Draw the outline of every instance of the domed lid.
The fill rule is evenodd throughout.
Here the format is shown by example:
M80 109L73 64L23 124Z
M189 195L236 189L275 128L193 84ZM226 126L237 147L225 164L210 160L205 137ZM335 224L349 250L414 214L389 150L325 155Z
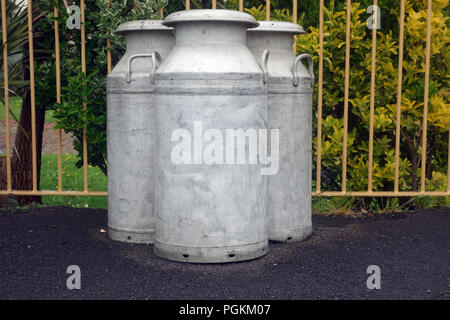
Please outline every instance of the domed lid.
M134 31L165 30L173 30L173 28L167 27L162 24L162 20L135 20L137 21L132 21L121 24L116 30L115 33L118 34L124 34L128 32Z
M167 16L162 23L163 25L168 26L172 26L178 23L183 22L215 21L232 22L245 24L248 28L252 28L257 26L260 24L249 14L233 10L219 9L194 9L192 10L187 10L175 12Z
M259 23L259 27L248 30L248 31L253 32L282 32L296 34L304 34L305 32L302 26L290 22L282 21L258 21Z

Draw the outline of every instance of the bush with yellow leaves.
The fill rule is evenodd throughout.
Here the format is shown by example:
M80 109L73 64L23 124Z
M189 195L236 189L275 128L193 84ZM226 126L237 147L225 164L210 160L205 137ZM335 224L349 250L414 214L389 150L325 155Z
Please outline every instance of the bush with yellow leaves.
M401 117L401 141L399 171L399 187L401 191L418 190L420 186L424 96L427 17L426 2L406 1L406 6ZM430 72L426 170L427 190L444 191L447 186L447 159L450 118L449 89L450 85L450 37L448 16L443 13L449 4L449 0L434 0L432 15L431 63ZM344 95L346 11L336 11L332 0L329 7L325 8L324 43L323 110L324 118L323 122L322 159L324 188L339 190L341 182ZM353 3L351 9L351 40L349 104L348 169L347 189L357 191L366 190L368 183L368 145L369 127L372 30L367 29L366 20L362 16L367 10L358 3ZM379 29L377 33L376 87L375 91L373 189L379 191L393 190L395 161L395 142L398 58L398 34L393 35L392 30ZM318 63L319 49L319 29L311 26L307 33L299 38L297 52L310 52ZM417 199L416 204L431 206L445 204L445 199ZM391 12L398 13L398 8L394 8Z

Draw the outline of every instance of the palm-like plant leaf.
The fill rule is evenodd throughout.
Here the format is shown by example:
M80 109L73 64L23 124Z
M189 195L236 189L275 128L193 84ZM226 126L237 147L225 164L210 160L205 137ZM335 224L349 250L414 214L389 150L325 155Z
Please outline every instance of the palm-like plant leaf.
M26 4L18 4L13 0L6 0L6 7L7 32L8 66L8 78L9 88L15 93L24 91L23 89L29 86L29 81L23 81L21 77L24 66L28 61L24 61L27 55L24 51L28 42L28 14ZM47 12L39 12L38 10L40 3L45 0L39 0L33 2L33 24L39 21ZM10 108L9 112L13 119L18 123L21 130L27 135L24 129L20 124L18 117ZM0 71L0 87L4 88L4 73ZM0 59L0 67L2 71L4 70L3 59ZM2 40L1 45L1 51L3 52L4 45ZM3 39L3 34L0 28L0 38ZM0 101L4 106L4 98L2 97ZM39 33L33 33L34 38L39 35ZM2 18L0 15L0 23L2 23Z

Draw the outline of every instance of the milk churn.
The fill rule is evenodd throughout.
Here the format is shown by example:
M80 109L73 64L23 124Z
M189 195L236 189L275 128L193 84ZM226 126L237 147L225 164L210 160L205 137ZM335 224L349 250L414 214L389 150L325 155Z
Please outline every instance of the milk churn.
M279 147L279 174L268 176L268 199L267 203L268 225L268 235L270 240L286 242L291 241L301 241L310 235L312 231L311 212L311 192L312 130L312 96L314 80L312 56L304 53L296 57L292 52L293 36L304 33L302 26L288 22L261 21L259 28L249 29L247 35L247 45L256 58L260 58L265 50L269 50L270 54L268 58L268 126L272 129L279 129L280 142ZM302 64L307 63L308 69Z
M164 60L175 44L175 40L172 28L163 26L160 21L145 20L125 23L119 26L116 32L125 35L127 44L126 53L107 77L107 150L108 172L108 226L110 238L120 241L138 243L154 243L154 173L156 149L154 91L154 71L159 63Z
M265 89L263 73L256 60L246 46L246 28L258 26L254 18L238 11L205 9L176 12L166 17L163 24L176 29L176 45L171 53L155 72L155 79L157 107L158 170L155 187L156 236L155 241L155 255L177 261L203 263L216 263L246 260L260 257L268 252L268 244L266 225L266 189L265 176L261 175L261 166L252 159L242 159L242 146L245 154L255 151L254 135L261 129L266 129L266 112ZM244 139L234 138L240 133L248 134Z

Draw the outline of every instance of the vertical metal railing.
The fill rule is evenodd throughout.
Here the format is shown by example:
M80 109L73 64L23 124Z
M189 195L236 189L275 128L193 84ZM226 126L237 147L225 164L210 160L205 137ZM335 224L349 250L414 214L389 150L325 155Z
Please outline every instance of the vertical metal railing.
M447 194L450 194L450 123L449 126L449 141L448 152L447 169Z
M107 69L108 75L112 70L112 64L111 47L111 43L110 39L107 39ZM110 8L110 6L111 0L106 0L107 2L107 7ZM110 31L108 28L108 35L110 35Z
M292 9L292 23L297 24L298 22L298 18L297 14L298 10L298 2L297 0L293 0ZM293 53L296 54L297 41L297 37L298 36L294 35L293 48Z
M447 191L426 191L426 166L427 144L427 130L429 91L432 21L432 0L427 0L427 24L426 37L424 106L422 124L421 162L420 191L399 191L399 171L401 124L402 91L403 71L405 4L404 0L400 0L399 41L398 75L396 114L395 149L394 191L373 191L373 165L374 119L376 88L376 51L378 19L379 11L375 9L372 18L372 44L371 67L370 94L369 139L368 184L367 191L347 191L346 185L347 177L347 157L348 125L349 95L350 65L351 31L351 0L347 0L346 15L346 40L344 86L343 145L342 166L342 184L341 191L321 191L322 118L323 100L323 55L324 1L320 0L319 21L319 45L320 49L319 60L318 103L317 153L316 184L316 189L313 196L417 196L421 195L436 196L450 196L450 126L449 130L449 148L447 176ZM373 5L377 8L378 1L374 0Z
M430 66L430 61L431 51L430 53L431 45L431 40L432 4L432 0L428 0L427 11L427 20L426 43L426 54L425 77L424 104L423 114L422 137L422 156L421 160L422 164L421 169L421 191L423 194L426 190L425 178L426 176L426 164L427 142L427 128L428 112L429 90Z
M397 93L396 120L396 128L395 151L394 188L394 192L399 192L399 168L400 146L401 122L401 116L402 94L403 70L403 62L404 40L404 30L405 8L405 0L401 0L400 7L399 45L398 73L397 82L398 80Z
M61 76L60 53L59 30L59 23L57 19L59 16L58 8L55 7L54 10L55 22L54 20L55 38L55 58L56 80L56 92L57 100L56 98L57 103L61 103ZM58 129L57 141L58 145L57 153L58 153L57 157L58 165L58 187L57 189L60 194L63 190L62 183L62 129Z
M35 102L35 89L34 66L34 56L33 33L33 28L32 5L32 0L28 0L27 6L28 16L28 32L29 54L29 61L30 83L30 89L31 111L31 119L32 141L32 191L33 193L37 192L37 165L36 142L36 125Z
M369 149L368 172L368 192L371 193L372 192L373 184L372 180L373 178L373 155L374 133L374 119L375 97L376 75L376 59L377 37L377 30L378 26L377 23L378 9L374 9L375 12L373 16L372 25L372 44L371 67L371 73L370 96L370 106L369 129ZM373 4L374 8L377 8L377 0L374 0Z
M27 0L27 38L28 38L30 85L29 89L31 113L31 142L32 164L32 190L13 190L12 185L12 178L10 132L10 120L9 116L10 108L9 99L8 48L7 29L6 0L1 0L2 33L3 53L4 90L6 151L6 190L0 190L0 195L14 194L19 195L66 195L70 196L83 195L102 196L107 195L107 192L101 191L89 191L88 183L87 147L86 126L83 130L83 172L84 190L80 192L71 190L67 191L63 191L62 170L62 130L58 129L57 137L58 177L58 185L56 191L44 190L38 190L37 165L36 116L36 103L34 57L33 11L32 0ZM56 81L56 102L61 104L61 69L60 52L59 23L57 19L59 16L58 8L54 7L54 14L55 18L54 25L55 55ZM86 54L85 31L85 0L80 0L81 22L81 56L82 72L86 74ZM108 50L108 70L111 70L111 56ZM86 103L81 108L87 108ZM111 46L108 40L108 46Z
M10 135L9 104L9 85L8 62L8 53L7 32L6 9L6 0L1 0L2 20L2 33L3 53L4 89L4 96L5 118L6 140L6 169L7 191L9 194L12 190L11 175L11 165L10 142Z
M318 101L317 124L318 122L317 131L317 144L316 167L316 192L319 193L321 192L321 163L322 141L322 118L323 96L323 71L324 49L324 16L323 12L324 4L324 0L320 0L319 17L319 52L318 89Z
M345 64L345 68L344 91L344 106L343 143L342 166L342 192L346 192L347 172L347 158L348 122L349 100L349 88L350 66L350 56L351 34L351 0L347 0L346 19L346 41Z
M81 63L82 73L86 74L86 54L85 31L85 0L80 0L80 9L81 17L80 15L81 25ZM84 192L87 193L88 191L88 158L87 151L88 153L87 146L87 129L85 124L83 131L83 172ZM87 106L85 100L83 103L83 110L86 110Z

